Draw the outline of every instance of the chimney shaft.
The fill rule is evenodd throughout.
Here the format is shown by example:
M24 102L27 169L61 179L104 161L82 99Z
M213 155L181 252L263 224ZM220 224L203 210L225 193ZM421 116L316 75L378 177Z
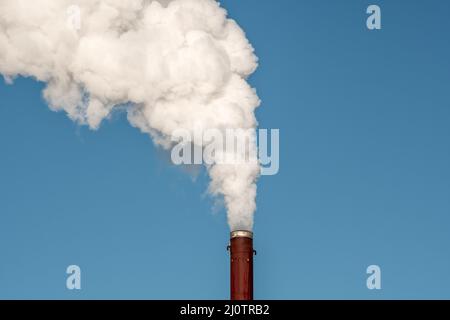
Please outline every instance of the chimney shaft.
M230 265L231 269L230 279L231 300L253 300L253 233L249 231L231 231L230 247L231 263Z

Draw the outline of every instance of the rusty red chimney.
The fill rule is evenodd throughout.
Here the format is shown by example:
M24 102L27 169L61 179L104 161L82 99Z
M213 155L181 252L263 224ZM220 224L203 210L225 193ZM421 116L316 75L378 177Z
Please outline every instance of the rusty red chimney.
M231 232L229 250L230 248L230 255L231 261L230 265L231 269L230 278L231 300L253 300L253 252L254 254L253 245L253 233L249 231L240 230Z

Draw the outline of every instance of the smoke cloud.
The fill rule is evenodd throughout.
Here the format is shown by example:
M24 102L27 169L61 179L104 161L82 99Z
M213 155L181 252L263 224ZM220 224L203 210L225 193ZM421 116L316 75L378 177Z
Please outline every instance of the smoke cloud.
M259 104L258 96L245 80L257 69L257 59L244 33L234 20L228 19L226 11L214 0L100 0L0 0L0 72L9 84L18 76L32 77L47 84L43 94L51 110L66 112L72 120L96 130L118 107L125 108L130 124L151 136L156 144L168 149L172 146L171 135L174 130L181 128L197 133L210 129L251 129L257 126L254 110ZM261 170L257 162L235 164L214 164L206 166L212 182L209 187L210 194L223 196L231 229L252 229L255 208L256 182ZM252 141L250 149L257 150L256 142Z

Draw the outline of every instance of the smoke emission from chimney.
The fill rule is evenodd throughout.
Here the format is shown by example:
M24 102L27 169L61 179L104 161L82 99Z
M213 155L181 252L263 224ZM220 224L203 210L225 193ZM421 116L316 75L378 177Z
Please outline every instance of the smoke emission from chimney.
M52 111L65 111L72 120L96 130L119 105L126 105L127 116L131 125L150 135L156 144L169 149L173 143L170 138L173 131L180 128L196 132L212 129L251 129L257 126L254 110L260 103L255 91L245 80L257 69L257 59L244 33L234 20L228 19L226 11L214 0L184 0L162 1L128 0L0 0L0 72L9 84L18 76L32 77L47 84L43 94ZM256 181L261 170L257 162L235 164L211 164L207 168L211 181L209 188L210 194L223 196L231 229L251 230L255 211ZM250 148L257 149L255 141Z

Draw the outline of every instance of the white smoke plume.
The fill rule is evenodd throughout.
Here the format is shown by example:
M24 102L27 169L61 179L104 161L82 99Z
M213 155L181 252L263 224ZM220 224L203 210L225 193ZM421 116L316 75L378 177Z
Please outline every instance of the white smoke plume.
M257 59L244 33L234 20L228 19L226 11L214 0L23 0L0 0L0 72L10 84L16 76L32 77L47 84L43 94L51 109L55 111L65 111L72 120L95 129L117 108L125 105L130 124L151 135L155 143L165 148L170 148L170 136L175 129L182 128L195 132L213 128L223 130L227 128L256 129L255 109L259 104L259 99L246 80L257 68ZM212 194L223 196L231 229L252 229L255 208L256 182L261 169L257 163L230 165L214 164L207 167L211 180L209 190ZM255 141L251 146L254 151L257 147Z

